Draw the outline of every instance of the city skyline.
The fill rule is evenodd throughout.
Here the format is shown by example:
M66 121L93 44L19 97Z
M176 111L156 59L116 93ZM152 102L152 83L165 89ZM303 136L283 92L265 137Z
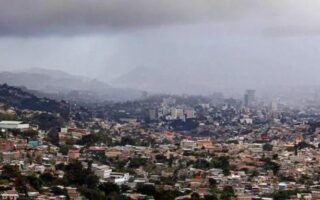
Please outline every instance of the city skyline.
M171 93L207 93L211 91L257 89L276 88L280 86L316 86L320 84L317 74L319 70L319 39L318 22L320 18L318 11L320 4L316 1L256 1L250 0L236 1L172 1L166 0L161 3L140 0L135 2L123 0L103 2L95 0L89 1L39 1L0 1L0 71L23 70L30 68L41 68L62 70L75 75L88 76L119 87L132 87L136 89L163 92L167 90ZM131 7L130 13L125 7Z

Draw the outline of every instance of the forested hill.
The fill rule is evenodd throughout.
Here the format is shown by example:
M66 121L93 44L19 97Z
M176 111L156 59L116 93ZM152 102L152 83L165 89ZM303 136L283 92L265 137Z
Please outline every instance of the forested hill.
M61 115L65 115L69 113L69 105L67 102L63 101L58 101L46 98L40 98L20 88L9 86L7 84L3 84L1 85L0 86L0 102L11 106L20 109L25 109L37 111L42 111L63 114Z

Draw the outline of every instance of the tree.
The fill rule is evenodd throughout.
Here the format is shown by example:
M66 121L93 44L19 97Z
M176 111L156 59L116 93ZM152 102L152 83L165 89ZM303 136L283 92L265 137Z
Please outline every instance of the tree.
M274 194L274 200L279 200L290 199L292 195L296 195L297 193L297 191L290 190L287 190L283 191L279 191L278 193Z
M221 168L222 169L224 174L227 175L231 174L230 173L230 168L229 157L223 156L219 156L221 157L213 157L213 158L210 164L210 167L219 168Z
M99 191L101 190L95 189L89 189L85 187L80 187L79 189L80 193L86 197L86 198L92 200L90 199L95 200L105 200L105 196L104 196L103 192Z
M121 140L120 145L124 146L125 145L136 145L136 140L129 136L124 136L126 137L122 137Z
M205 170L209 168L210 166L210 164L207 160L203 159L198 159L194 165L195 168L204 169Z
M38 131L32 129L28 129L28 130L22 132L22 136L25 138L36 138L38 135Z
M235 198L235 194L232 186L225 186L223 189L223 190L220 197L221 200L231 200L234 196Z
M134 157L130 159L130 162L129 167L132 168L140 168L138 167L143 166L147 164L147 159L136 157Z
M200 195L199 194L194 192L194 193L191 194L191 200L200 200Z
M137 191L140 193L150 196L155 196L156 192L155 186L151 184L142 184L144 185L140 185L137 187Z
M273 160L278 160L279 157L278 154L274 154L272 157Z
M259 171L255 170L254 169L251 173L251 177L255 177L259 176Z
M274 146L268 143L265 143L263 146L263 150L266 151L272 151L273 147Z
M212 195L206 195L204 196L204 200L218 200L218 197L214 194L210 194Z
M92 174L88 174L90 175L86 176L85 181L87 185L88 188L95 188L99 183L99 179L96 175Z
M60 117L56 115L47 113L40 113L42 114L38 114L33 117L33 121L34 123L39 125L40 129L45 130L49 130L53 128L58 128L63 126L64 124L64 120Z
M158 162L163 162L167 160L166 156L162 154L157 154L155 157Z
M64 167L63 166L65 173L64 179L67 184L68 185L85 186L89 188L95 188L98 186L99 180L97 176L96 176L90 171L86 169L84 169L79 161L75 161Z
M111 139L105 134L102 132L98 132L100 133L96 133L83 136L79 142L78 143L78 144L83 145L90 146L95 144L98 143L110 144L111 143Z
M65 195L66 192L60 187L56 186L54 186L50 188L51 192L56 195Z
M67 155L69 151L72 147L71 145L67 145L63 144L61 145L60 146L60 150L59 148L60 152L64 155Z
M310 148L314 149L316 148L315 146L304 141L302 141L300 142L294 146L295 154L296 155L297 155L297 151L300 150L304 149L305 148Z
M277 174L280 168L279 164L278 164L274 162L269 158L266 158L261 160L265 162L264 168L266 169L264 170L272 170L274 174Z
M121 184L121 192L124 193L128 191L129 189L130 191L130 187L127 185L123 184L122 186Z
M302 173L299 179L298 178L298 183L304 184L307 185L311 185L313 183L312 178L307 175L303 174Z
M59 146L59 137L58 130L54 128L53 128L49 130L47 136L47 140L53 144L57 146Z
M2 171L3 169L1 176L2 178L7 179L15 178L19 176L20 176L20 172L19 171L18 166L6 165L4 165Z
M217 183L217 181L213 178L209 178L209 183L211 187L216 187Z
M160 200L176 200L174 199L182 194L177 190L173 190L168 192L168 191L161 190L157 190L156 193L155 199Z
M18 192L24 194L25 194L26 197L27 195L27 185L26 187L27 183L26 178L22 176L18 176L15 181L15 185Z
M101 184L99 187L99 188L103 193L104 191L105 196L107 196L112 193L116 193L118 194L120 193L120 189L118 185L117 185L113 183L108 182Z
M0 121L10 120L14 120L15 117L12 115L8 113L0 113Z
M40 179L41 179L44 185L51 185L52 183L55 179L55 177L50 173L44 173L40 175Z
M32 187L38 191L40 190L43 184L42 180L37 177L33 176L29 176L28 175L27 180Z

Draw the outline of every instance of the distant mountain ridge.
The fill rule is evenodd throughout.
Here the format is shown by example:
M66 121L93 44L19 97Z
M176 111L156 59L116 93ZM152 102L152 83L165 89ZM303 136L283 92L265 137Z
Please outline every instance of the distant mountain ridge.
M138 67L122 75L113 81L112 84L119 87L126 87L130 86L137 89L151 92L168 94L188 94L211 93L213 90L206 83L202 83L200 79L196 79L196 74L191 74L188 70L174 71L168 67L157 68L143 67ZM194 79L188 79L191 77L195 77Z
M97 101L116 100L114 101L123 100L128 100L140 98L143 92L131 89L113 88L107 84L101 81L95 79L91 79L86 77L76 76L57 70L51 70L39 68L31 68L23 71L9 72L0 72L0 84L7 84L18 87L23 87L28 89L38 91L51 96L49 97L55 97L59 99L73 100L76 101Z
M1 83L7 83L14 86L23 86L35 90L39 90L49 92L60 92L62 91L67 92L75 90L88 91L92 91L92 90L100 92L110 87L109 85L100 81L93 79L71 75L67 73L61 71L55 70L51 70L35 68L32 68L24 71L10 72L4 72L0 73L0 79Z

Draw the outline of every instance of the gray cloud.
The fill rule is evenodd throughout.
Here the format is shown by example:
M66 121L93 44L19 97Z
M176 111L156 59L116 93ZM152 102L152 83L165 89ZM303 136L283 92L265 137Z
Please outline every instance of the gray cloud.
M319 3L316 1L284 0L280 1L275 0L271 1L241 0L138 0L0 0L0 34L5 35L20 35L73 34L98 32L102 32L126 29L140 29L145 27L166 25L171 24L186 24L198 22L218 21L238 21L245 18L248 20L245 23L252 25L271 22L270 24L285 23L289 20L306 19L320 19L318 13Z
M154 0L0 0L0 70L18 70L35 67L63 70L75 74L93 77L110 83L119 80L129 80L127 74L134 74L144 71L153 84L144 83L151 90L164 83L163 90L182 91L197 91L206 87L208 92L218 89L237 89L261 87L271 85L287 85L320 84L317 74L319 73L320 11L320 1L316 0ZM139 84L143 77L138 80L133 79L128 85ZM177 88L177 79L181 83L182 87ZM189 85L185 86L186 81Z
M73 34L91 32L108 31L117 29L140 28L147 26L156 26L165 24L186 23L190 23L194 21L205 20L212 18L224 18L236 15L239 10L246 9L244 2L225 0L227 1L207 0L118 0L0 0L0 34L7 35L13 34L18 35L47 34Z
M278 37L291 37L310 36L316 36L320 35L320 26L302 26L304 25L296 26L287 26L284 25L280 26L275 26L267 28L262 31L262 34L265 36Z
M285 35L292 34L317 33L313 28L320 25L320 2L316 0L300 1L302 0L270 0L266 1L248 0L141 0L0 0L0 35L30 36L37 35L74 35L86 33L101 33L131 29L139 30L148 27L177 24L189 24L201 22L238 22L238 26L250 26L265 29L262 34L281 35L283 31ZM291 27L298 27L299 29L294 29Z

